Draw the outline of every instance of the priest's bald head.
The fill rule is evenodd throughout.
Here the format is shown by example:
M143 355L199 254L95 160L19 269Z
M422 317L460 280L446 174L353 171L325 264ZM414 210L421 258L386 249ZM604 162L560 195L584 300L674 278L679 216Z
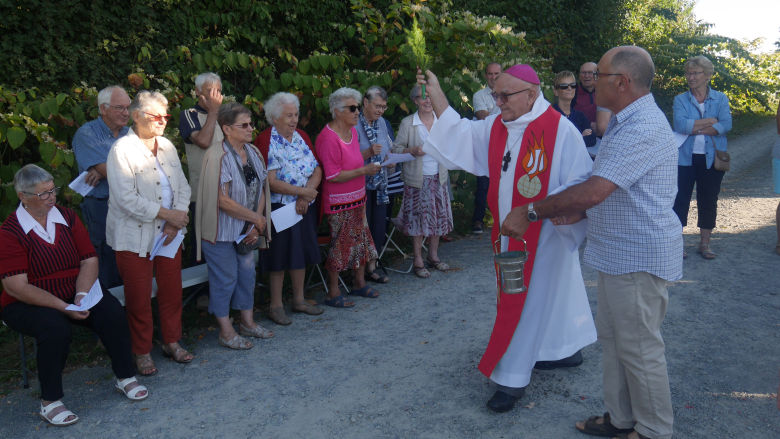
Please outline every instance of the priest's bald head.
M509 122L517 119L531 110L537 98L540 94L540 81L535 71L528 64L517 64L507 69L496 79L492 94L496 102L496 104L501 110L501 116L502 120Z

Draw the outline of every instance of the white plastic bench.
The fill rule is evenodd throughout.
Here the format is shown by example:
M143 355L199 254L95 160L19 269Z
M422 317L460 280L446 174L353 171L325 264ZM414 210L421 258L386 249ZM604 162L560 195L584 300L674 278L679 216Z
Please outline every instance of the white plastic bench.
M208 273L207 266L205 263L182 269L182 288L186 288L204 283L208 281ZM125 306L124 286L120 285L109 289L110 293L117 298L121 305ZM153 280L152 297L156 297L157 287L156 278Z

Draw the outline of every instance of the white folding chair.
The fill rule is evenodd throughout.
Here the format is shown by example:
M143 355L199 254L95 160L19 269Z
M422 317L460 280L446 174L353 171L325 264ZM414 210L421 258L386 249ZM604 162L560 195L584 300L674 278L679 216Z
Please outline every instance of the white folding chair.
M306 285L304 289L308 290L317 286L322 285L327 295L329 292L326 276L324 274L320 263L313 265L306 280ZM329 235L321 235L317 237L318 244L324 259L327 254L327 247L329 246L331 239ZM351 291L350 290L340 275L338 277L339 282L347 294ZM311 282L313 275L314 277L315 272L319 275L320 281L313 284Z
M390 232L386 234L386 240L378 256L378 261L380 261L387 250L389 245L392 245L397 252L401 255L403 260L414 257L413 256L403 251L397 243L393 239L393 237L400 227L399 218L395 217L390 219L391 227ZM412 260L409 266L406 270L401 270L390 267L382 263L382 268L391 271L404 274L408 274L412 271L414 264ZM427 251L427 247L425 245L426 238L423 239L423 250Z

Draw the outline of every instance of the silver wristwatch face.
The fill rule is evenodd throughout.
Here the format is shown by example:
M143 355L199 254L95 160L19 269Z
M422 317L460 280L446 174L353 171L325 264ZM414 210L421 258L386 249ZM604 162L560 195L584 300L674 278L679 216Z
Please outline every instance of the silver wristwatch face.
M534 209L533 211L533 206L531 205L530 204L528 213L527 215L528 219L530 222L534 222L538 220L538 216Z

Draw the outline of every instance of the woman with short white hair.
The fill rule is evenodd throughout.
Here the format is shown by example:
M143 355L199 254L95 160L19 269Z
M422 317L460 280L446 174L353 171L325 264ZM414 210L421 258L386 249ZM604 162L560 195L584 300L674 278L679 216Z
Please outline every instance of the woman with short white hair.
M163 134L169 118L167 99L159 92L140 91L130 105L130 115L134 122L131 130L113 145L107 159L107 176L109 184L109 208L107 218L107 242L116 252L117 264L124 283L124 291L133 352L140 375L152 375L158 372L151 357L153 327L151 302L152 282L156 275L158 288L157 298L164 355L180 363L190 363L194 356L178 344L182 334L181 316L182 312L181 247L177 249L173 258L158 256L151 260L149 255L158 236L163 235L165 244L171 243L177 235L185 233L189 221L188 212L191 190L182 169L176 148Z
M263 106L267 121L271 125L268 146L268 178L272 210L294 203L296 213L303 216L302 220L282 231L272 230L270 248L262 255L263 271L270 272L270 299L269 318L281 326L293 323L283 310L282 291L285 271L289 272L292 285L293 300L292 311L316 316L323 312L321 308L309 304L304 297L304 282L306 266L320 263L320 256L316 233L318 214L317 194L323 173L311 149L297 128L300 104L298 98L291 93L279 92L270 97Z

